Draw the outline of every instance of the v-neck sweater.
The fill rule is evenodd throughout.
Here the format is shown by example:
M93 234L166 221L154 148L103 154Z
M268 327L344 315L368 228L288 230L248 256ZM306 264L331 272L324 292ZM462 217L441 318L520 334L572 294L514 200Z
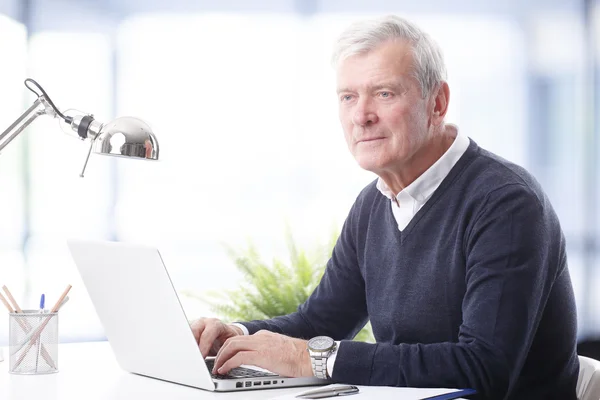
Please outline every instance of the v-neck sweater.
M400 232L387 200L372 181L358 196L349 213L320 283L305 303L293 314L268 320L243 323L251 334L263 329L305 339L325 334L340 341L332 381L363 385L468 388L476 389L481 399L574 399L579 367L576 351L576 307L568 269L564 235L552 206L538 183L527 171L481 148L472 139L468 148L427 202ZM376 344L350 341L370 319Z

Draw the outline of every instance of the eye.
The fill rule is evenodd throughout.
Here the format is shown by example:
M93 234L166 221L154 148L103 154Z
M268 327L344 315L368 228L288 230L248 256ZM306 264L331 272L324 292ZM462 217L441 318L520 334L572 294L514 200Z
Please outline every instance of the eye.
M340 101L343 102L348 102L352 100L353 96L348 94L344 95L343 94L340 98Z
M388 98L392 97L392 93L387 91L381 91L383 92L379 92L379 96L382 98Z

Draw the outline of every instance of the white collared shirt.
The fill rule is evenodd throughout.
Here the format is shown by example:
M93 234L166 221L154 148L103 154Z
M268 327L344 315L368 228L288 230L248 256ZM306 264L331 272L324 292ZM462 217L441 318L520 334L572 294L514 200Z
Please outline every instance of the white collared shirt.
M462 156L468 147L470 139L459 132L449 149L429 168L409 185L399 192L394 201L394 195L385 182L379 177L376 186L379 191L390 200L391 208L399 230L402 231L410 222L414 216L432 195L454 166Z
M458 132L455 139L447 151L429 168L414 181L395 196L384 181L379 177L376 186L379 191L390 200L391 208L399 230L402 231L410 222L414 216L429 199L454 166L466 151L469 145L469 137L462 135ZM337 351L327 359L327 369L329 376L332 376L337 353ZM245 335L249 334L247 328L240 324L232 324L241 328ZM337 346L339 350L340 342L337 341Z

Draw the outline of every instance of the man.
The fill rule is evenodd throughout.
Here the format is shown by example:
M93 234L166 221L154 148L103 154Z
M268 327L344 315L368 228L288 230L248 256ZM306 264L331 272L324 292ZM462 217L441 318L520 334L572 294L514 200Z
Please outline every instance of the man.
M567 267L564 236L550 202L534 178L523 169L487 151L444 122L450 96L442 55L436 44L414 24L395 16L352 25L339 39L334 56L340 117L348 147L360 166L379 176L360 193L348 216L320 284L306 302L293 314L266 320L227 325L216 319L201 319L191 324L204 357L216 353L215 372L224 373L242 364L253 364L284 375L329 377L334 381L366 385L474 388L483 399L574 399L579 366L576 353L576 314L573 291ZM349 341L370 319L377 344Z

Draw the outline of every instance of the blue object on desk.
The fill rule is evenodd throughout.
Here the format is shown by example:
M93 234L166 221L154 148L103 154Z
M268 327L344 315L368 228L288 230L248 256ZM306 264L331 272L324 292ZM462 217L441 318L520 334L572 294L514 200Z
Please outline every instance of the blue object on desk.
M41 312L43 312L45 307L45 294L41 294L40 303L40 307L39 305L40 311Z
M455 399L476 394L476 390L472 389L464 389L453 392L439 395L437 395L421 399L422 400L448 400Z

